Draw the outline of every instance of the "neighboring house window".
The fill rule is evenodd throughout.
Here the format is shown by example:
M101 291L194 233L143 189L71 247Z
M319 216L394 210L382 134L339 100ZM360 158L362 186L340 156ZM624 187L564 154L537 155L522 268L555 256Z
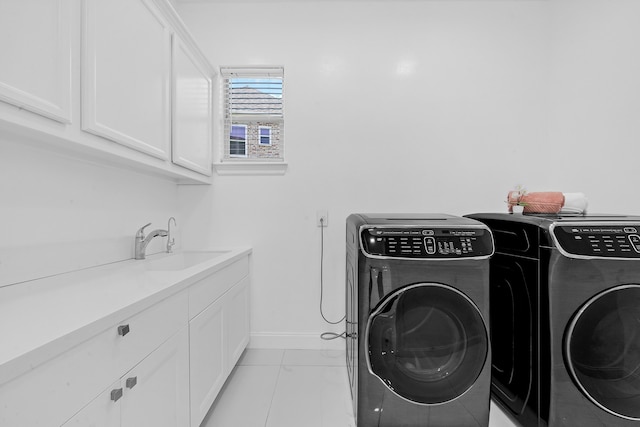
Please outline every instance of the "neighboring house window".
M271 127L269 126L260 126L259 129L259 144L262 145L267 145L267 146L271 145Z
M246 157L247 135L247 125L232 125L231 128L229 142L229 153L230 157Z
M284 72L282 67L253 67L249 68L233 67L221 67L220 71L223 78L223 87L225 107L225 120L224 133L225 141L222 161L234 161L241 157L243 161L284 162L284 97L283 82Z

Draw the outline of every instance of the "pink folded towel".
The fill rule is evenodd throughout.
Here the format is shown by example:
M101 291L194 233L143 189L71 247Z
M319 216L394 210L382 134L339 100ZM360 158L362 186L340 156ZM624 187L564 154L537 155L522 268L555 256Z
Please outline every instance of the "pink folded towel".
M535 192L523 194L518 191L509 191L507 200L509 212L513 212L513 206L519 205L524 206L523 213L559 213L565 202L565 195L561 192Z

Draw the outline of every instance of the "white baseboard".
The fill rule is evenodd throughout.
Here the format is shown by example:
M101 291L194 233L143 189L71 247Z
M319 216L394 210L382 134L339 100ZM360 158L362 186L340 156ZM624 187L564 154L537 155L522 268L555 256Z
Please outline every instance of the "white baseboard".
M318 349L341 350L345 350L345 338L338 338L330 340L325 340L320 337L320 333L315 334L301 333L270 333L258 332L256 333L251 333L250 340L248 347L253 348L280 349Z

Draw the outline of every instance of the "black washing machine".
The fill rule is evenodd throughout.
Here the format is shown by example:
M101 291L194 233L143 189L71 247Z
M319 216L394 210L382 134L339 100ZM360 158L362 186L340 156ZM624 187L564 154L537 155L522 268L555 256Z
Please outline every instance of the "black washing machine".
M483 222L492 229L497 253L491 258L491 292L492 392L496 401L523 426L636 426L640 426L640 217L608 215L571 215L473 214L467 216Z
M347 365L357 427L488 426L490 395L490 349L488 324L489 306L489 257L494 253L491 232L484 224L473 220L447 215L352 214L347 219L346 299L347 303Z

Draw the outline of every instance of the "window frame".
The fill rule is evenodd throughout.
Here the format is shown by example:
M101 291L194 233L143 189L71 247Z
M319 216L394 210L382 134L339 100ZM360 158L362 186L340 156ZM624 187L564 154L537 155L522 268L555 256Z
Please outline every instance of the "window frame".
M216 143L218 147L215 151L214 167L218 174L227 175L250 175L254 174L265 175L280 175L285 173L288 167L285 157L286 153L284 142L284 118L285 100L284 67L280 66L230 67L221 65L218 76L218 91L220 103L220 107L215 113L221 125L216 132ZM281 80L281 85L276 85L278 92L272 96L282 99L281 107L276 106L274 115L270 111L263 114L254 114L250 111L243 114L238 114L238 110L232 110L231 88L232 79L256 80L256 85L262 84L261 80L277 79ZM245 147L245 155L231 155L231 132L232 126L242 125L248 125ZM259 147L273 147L271 152L260 150ZM269 135L261 136L264 128L269 128ZM269 143L261 143L268 138ZM273 93L267 90L262 91L266 93ZM239 111L242 112L242 105Z
M259 125L258 128L258 145L261 146L272 146L272 126ZM268 131L268 135L264 136L262 134L262 130L266 130ZM268 141L267 143L263 143L262 140L263 137L267 137Z
M248 158L248 125L244 124L231 124L230 128L229 145L229 158ZM233 130L234 127L239 128L243 128L244 138L243 145L244 143L244 154L232 154L231 149ZM239 141L232 141L238 143Z

